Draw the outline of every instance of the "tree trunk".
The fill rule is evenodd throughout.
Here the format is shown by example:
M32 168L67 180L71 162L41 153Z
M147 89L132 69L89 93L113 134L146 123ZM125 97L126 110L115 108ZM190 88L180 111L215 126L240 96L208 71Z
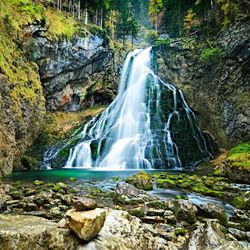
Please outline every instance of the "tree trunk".
M88 23L88 5L86 0L85 13L85 25L89 24Z
M81 18L81 1L79 0L78 11L78 20L82 19Z
M101 11L100 24L101 28L103 28L103 9L102 7Z

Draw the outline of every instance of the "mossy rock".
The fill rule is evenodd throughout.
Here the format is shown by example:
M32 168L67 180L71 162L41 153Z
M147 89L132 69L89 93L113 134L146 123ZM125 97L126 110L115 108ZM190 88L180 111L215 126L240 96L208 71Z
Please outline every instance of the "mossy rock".
M135 175L131 176L126 179L126 182L130 184L135 186L136 188L144 190L152 190L153 188L153 184L151 176L145 172L143 171L141 171Z
M241 195L240 195L236 197L232 200L232 203L236 208L245 210L249 210L250 208L250 192L246 192L245 194Z
M37 159L34 158L30 156L26 155L25 155L21 158L21 162L24 168L30 170L32 170L37 169L38 165L39 165Z
M158 179L156 183L157 187L164 188L172 188L176 187L176 181L169 179Z
M134 208L136 209L132 209L128 211L131 215L135 216L141 218L139 217L144 217L145 212L144 214L144 212L145 211L140 208Z
M32 183L36 186L40 186L44 184L44 182L39 180L36 180Z

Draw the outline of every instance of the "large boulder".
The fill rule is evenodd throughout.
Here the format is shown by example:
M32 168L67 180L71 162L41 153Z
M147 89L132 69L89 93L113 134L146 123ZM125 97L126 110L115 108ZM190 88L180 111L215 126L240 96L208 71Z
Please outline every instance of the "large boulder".
M78 236L80 238L86 241L88 241L98 235L104 224L106 218L106 214L105 210L97 208L93 210L83 211L77 211L73 209L68 211L67 211L66 215L67 223L70 229L72 229Z
M131 176L129 176L126 180L126 182L135 186L136 188L146 190L152 190L153 188L153 182L151 176L145 172L143 171L141 171L135 175Z
M67 249L76 249L81 243L78 237L71 234L69 229L58 229L57 224L46 219L35 216L19 215L0 215L0 250L8 250L31 249L37 249L41 250L54 249L62 250Z
M144 203L144 201L148 201L157 200L158 198L148 194L144 191L140 189L138 189L134 186L130 184L121 182L119 183L117 183L115 193L116 191L116 195L119 202L126 203Z
M205 203L198 206L198 211L197 215L200 216L207 218L211 218L218 219L222 225L227 225L227 217L224 209L213 204L209 203Z
M95 200L88 198L82 197L78 197L74 199L73 198L72 203L73 207L78 211L82 211L95 209L97 206L97 202Z
M151 225L145 226L139 219L134 217L130 215L125 211L113 210L108 210L106 221L102 229L97 237L85 245L81 250L111 250L109 249L126 250L132 249L141 250L149 249L152 250L156 250L160 249L165 250L175 250L179 249L183 242L174 242L168 241L164 239L155 233L152 233L155 231Z
M195 229L191 234L188 241L187 242L184 249L191 250L226 250L224 249L231 250L241 250L245 249L246 250L250 248L250 244L246 242L238 242L232 235L228 234L226 228L219 224L218 220L214 219L206 219L201 222L197 222L195 225Z
M177 220L181 221L185 221L191 224L193 224L196 220L197 207L191 202L186 200L179 200L175 202L175 213Z

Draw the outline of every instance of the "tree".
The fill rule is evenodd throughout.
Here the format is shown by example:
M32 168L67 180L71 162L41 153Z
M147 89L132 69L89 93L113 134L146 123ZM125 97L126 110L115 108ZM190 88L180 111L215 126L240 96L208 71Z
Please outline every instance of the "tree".
M149 14L153 23L154 23L156 31L157 31L157 22L158 16L162 9L163 5L163 1L161 0L150 0L149 5Z

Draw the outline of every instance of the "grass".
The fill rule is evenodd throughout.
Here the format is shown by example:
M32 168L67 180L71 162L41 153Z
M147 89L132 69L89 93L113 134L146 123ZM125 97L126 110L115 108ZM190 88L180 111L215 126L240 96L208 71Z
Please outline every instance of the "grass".
M60 11L53 9L49 8L47 9L46 9L44 14L45 16L48 38L52 40L56 40L61 37L63 37L67 39L71 39L77 32L80 32L80 26L78 22L72 17L64 14Z
M10 86L10 96L14 104L13 105L19 116L22 114L21 107L21 103L24 102L36 103L38 108L43 109L45 102L42 93L42 89L38 72L37 66L32 62L27 59L25 51L21 48L23 43L30 34L23 29L24 26L29 24L35 20L39 21L43 19L43 9L40 4L34 5L31 0L23 0L19 1L15 0L2 0L0 3L0 31L1 29L0 38L0 73L6 77Z
M246 142L238 145L230 150L228 153L227 160L233 167L237 167L250 168L250 142Z

